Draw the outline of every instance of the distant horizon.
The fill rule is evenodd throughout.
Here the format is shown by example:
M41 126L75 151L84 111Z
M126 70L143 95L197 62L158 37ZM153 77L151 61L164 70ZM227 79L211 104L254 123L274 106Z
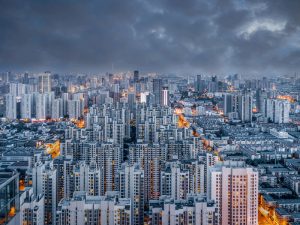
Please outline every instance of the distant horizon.
M228 77L236 74L240 76L240 78L244 79L248 76L252 76L247 78L249 78L257 79L265 77L267 78L288 77L295 77L293 76L299 77L300 73L294 72L287 73L267 74L259 73L261 74L247 73L238 73L232 72L234 73L221 74L197 73L198 72L192 73L183 73L165 72L161 73L154 71L145 71L137 69L129 70L120 70L112 72L110 71L101 72L103 71L93 72L77 72L59 71L47 69L46 70L34 71L24 70L23 72L22 70L16 71L9 71L11 70L4 71L0 70L0 74L11 73L17 75L21 75L25 73L27 73L30 75L37 75L47 72L51 72L52 76L53 74L64 75L75 75L100 76L104 76L110 74L116 74L133 73L134 70L138 70L141 76L153 74L155 74L158 76L171 76L180 77L184 78L185 76L192 77L196 77L197 75L201 75L204 77L209 77L216 76L222 78Z

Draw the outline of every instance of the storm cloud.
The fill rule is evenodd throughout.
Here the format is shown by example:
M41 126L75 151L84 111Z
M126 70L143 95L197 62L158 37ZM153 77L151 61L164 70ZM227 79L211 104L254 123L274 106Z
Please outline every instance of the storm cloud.
M110 71L113 64L117 71L138 69L142 71L184 74L188 73L225 74L233 73L250 74L292 74L300 72L300 0L270 0L266 1L220 0L199 1L195 0L91 0L87 1L61 0L0 0L0 71L41 71L48 70L64 72L101 72Z

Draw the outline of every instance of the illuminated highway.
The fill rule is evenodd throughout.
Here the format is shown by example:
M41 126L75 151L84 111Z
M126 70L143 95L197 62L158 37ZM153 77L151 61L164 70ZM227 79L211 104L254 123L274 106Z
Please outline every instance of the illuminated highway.
M275 225L275 223L271 223L273 222L269 220L271 219L268 219L265 217L258 211L258 224L261 225Z

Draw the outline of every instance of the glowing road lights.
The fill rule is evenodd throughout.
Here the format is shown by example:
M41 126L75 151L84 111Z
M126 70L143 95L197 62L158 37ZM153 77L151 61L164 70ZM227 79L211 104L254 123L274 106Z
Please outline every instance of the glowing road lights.
M46 153L51 155L53 159L59 156L60 154L60 141L58 140L56 141L52 144L52 143L45 144L46 149Z
M294 103L296 100L292 97L288 95L279 95L278 94L277 99L286 100L290 102L290 103Z
M185 118L183 113L183 109L179 107L176 107L174 111L175 114L178 115L178 122L177 124L178 128L191 128L192 130L192 135L195 137L200 137L200 134L197 132L195 127L193 126L191 126L190 122ZM193 106L194 110L197 110L194 108Z

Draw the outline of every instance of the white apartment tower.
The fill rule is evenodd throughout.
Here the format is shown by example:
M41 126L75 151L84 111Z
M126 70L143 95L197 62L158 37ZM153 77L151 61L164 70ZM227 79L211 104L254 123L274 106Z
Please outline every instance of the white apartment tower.
M233 224L258 225L258 172L252 168L246 167L244 162L232 161L226 161L209 169L208 184L208 198L215 201L217 212L217 224L224 225Z
M33 193L33 188L31 187L27 187L24 192L20 195L20 224L42 225L44 225L44 196L41 194L37 196L36 197Z
M213 202L207 202L204 196L200 195L190 195L184 200L175 200L171 198L163 198L158 201L150 201L150 216L151 220L150 224L153 225L161 224L162 225L215 225L215 207Z
M112 191L116 190L117 186L116 185L116 178L118 171L121 167L121 163L123 156L122 152L122 148L118 145L114 145L113 143L102 143L101 145L96 148L97 153L96 160L98 168L101 168L102 172L103 180L104 181L103 188L104 194L108 191Z
M163 106L168 106L169 104L169 91L168 86L167 88L166 86L162 88L162 99L161 101Z
M238 105L238 109L239 119L243 122L252 122L252 115L253 99L251 95L247 93L247 94L238 95L237 97Z
M7 94L5 97L6 103L6 117L9 119L16 119L17 117L17 100L16 96L11 94Z
M176 162L172 165L167 167L165 171L162 171L161 176L161 195L165 195L170 197L174 199L175 200L180 200L186 199L187 196L190 191L189 188L189 170L183 169L182 170Z
M36 95L36 118L39 119L46 119L47 117L51 117L52 111L52 103L54 99L54 92L49 92L45 93L40 93Z
M38 79L39 91L41 93L51 92L51 74L50 72L46 72L42 74L41 74Z
M63 100L60 98L56 99L54 99L52 103L52 110L51 108L52 112L51 115L53 119L58 119L62 117L63 117Z
M57 201L57 188L56 184L57 178L57 170L53 168L53 167L52 163L48 162L46 164L38 163L33 169L32 179L33 185L33 192L35 196L41 195L41 193L44 197L45 202L44 207L44 214L45 212L44 223L47 224L56 224L55 221L55 217Z
M74 119L78 119L82 114L80 104L80 100L68 100L68 110L69 118Z
M100 168L99 170L94 162L90 165L91 166L85 164L83 161L79 166L74 168L72 177L74 177L74 181L73 182L74 186L73 190L76 191L84 191L88 194L86 195L95 196L99 196L104 194L105 193L101 193L101 184L102 186L101 177L101 173Z
M132 217L131 224L134 225L139 225L144 223L144 172L143 170L139 168L138 164L136 164L132 166L126 166L125 169L125 180L124 178L125 183L124 188L125 186L125 198L130 198L131 200L131 211Z
M89 196L84 192L74 192L74 197L69 200L63 199L58 206L57 214L57 219L56 224L61 225L71 225L75 224L82 225L93 225L97 224L106 225L130 225L131 218L130 203L130 199L119 199L115 196Z
M31 119L32 111L32 95L30 94L24 94L22 95L21 104L21 118L26 119Z
M289 122L289 118L290 104L287 100L273 99L268 99L267 101L266 108L267 106L266 112L267 110L267 120L274 123L279 123L279 124L283 123L287 123Z

